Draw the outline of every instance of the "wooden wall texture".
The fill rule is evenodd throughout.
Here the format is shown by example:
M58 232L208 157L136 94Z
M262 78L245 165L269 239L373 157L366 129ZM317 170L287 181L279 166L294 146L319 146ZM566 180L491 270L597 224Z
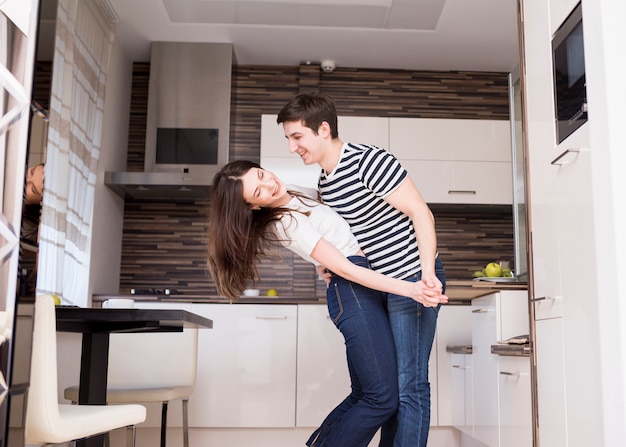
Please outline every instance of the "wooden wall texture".
M299 92L319 91L334 96L339 115L479 119L509 119L507 73L463 72L425 72L338 68L332 74L322 73L317 65L295 66L234 66L232 77L230 159L248 159L259 161L261 115L277 113L286 102ZM125 208L120 293L127 293L129 289L166 288L190 295L216 295L215 287L205 268L206 225L210 215L208 201L181 203L127 201ZM432 207L437 221L438 247L449 279L470 279L473 272L493 260L512 260L514 253L512 207L489 207L438 205ZM324 296L324 284L319 281L312 266L283 249L277 249L275 256L258 264L262 280L258 286L264 293L267 288L275 287L282 296ZM149 63L136 63L134 67L127 163L127 170L143 171L144 142L149 76Z

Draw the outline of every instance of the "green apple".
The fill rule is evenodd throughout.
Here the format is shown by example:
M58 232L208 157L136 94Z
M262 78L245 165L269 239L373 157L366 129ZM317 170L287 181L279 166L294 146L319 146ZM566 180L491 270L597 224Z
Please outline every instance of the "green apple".
M500 277L502 274L502 268L499 263L494 262L488 263L485 268L485 272L487 277Z

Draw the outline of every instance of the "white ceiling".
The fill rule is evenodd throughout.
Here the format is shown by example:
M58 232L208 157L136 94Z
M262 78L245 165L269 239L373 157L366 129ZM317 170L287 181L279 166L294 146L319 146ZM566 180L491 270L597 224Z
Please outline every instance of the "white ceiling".
M125 46L134 61L148 61L150 41L232 42L236 64L244 65L280 65L293 66L305 62L319 63L323 60L333 60L337 67L424 70L512 71L518 62L517 17L517 0L246 0L99 0L109 6L119 19L116 37Z

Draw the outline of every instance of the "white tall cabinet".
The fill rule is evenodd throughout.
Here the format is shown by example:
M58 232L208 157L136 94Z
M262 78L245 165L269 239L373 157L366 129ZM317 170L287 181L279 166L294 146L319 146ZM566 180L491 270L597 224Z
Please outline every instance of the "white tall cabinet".
M526 79L525 95L530 228L534 294L536 342L539 440L544 447L603 445L600 341L598 284L594 216L592 164L594 152L590 147L593 104L589 102L590 120L561 143L557 144L554 123L554 107L552 83L551 37L578 2L574 0L551 0L547 2L524 2L524 24ZM591 1L582 6L596 8Z

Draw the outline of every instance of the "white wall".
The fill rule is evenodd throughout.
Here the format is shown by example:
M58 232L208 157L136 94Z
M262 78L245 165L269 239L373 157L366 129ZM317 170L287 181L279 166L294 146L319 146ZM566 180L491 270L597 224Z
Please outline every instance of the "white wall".
M90 282L89 298L95 293L118 293L119 286L124 205L124 200L104 185L104 171L122 171L126 169L126 161L132 78L132 62L119 45L114 42L107 77L103 125L103 138L97 175L91 247Z

